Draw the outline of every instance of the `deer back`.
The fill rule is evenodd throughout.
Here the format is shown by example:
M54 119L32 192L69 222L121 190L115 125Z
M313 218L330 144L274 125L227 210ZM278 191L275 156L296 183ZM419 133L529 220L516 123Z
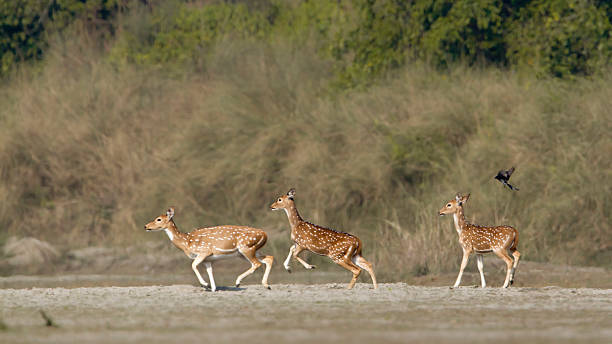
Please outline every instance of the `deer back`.
M515 237L515 229L510 226L482 226L471 224L466 224L462 230L460 236L460 240L462 244L472 248L478 252L488 252L509 247L512 243Z
M315 253L328 256L334 259L344 255L351 246L359 253L361 250L361 243L358 238L350 234L319 226L303 221L298 224L294 231L294 241L303 247Z
M266 233L262 230L245 226L214 226L216 227L203 228L195 230L187 234L189 249L195 252L209 252L216 254L232 253L240 249L253 248L258 249L266 243L267 239Z

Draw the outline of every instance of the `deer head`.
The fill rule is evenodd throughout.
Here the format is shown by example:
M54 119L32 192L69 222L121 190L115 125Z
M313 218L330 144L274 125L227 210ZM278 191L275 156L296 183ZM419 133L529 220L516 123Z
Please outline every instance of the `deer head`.
M470 194L463 196L459 195L461 194L457 194L455 198L456 199L450 200L441 210L440 208L439 215L441 216L449 214L453 214L457 212L465 203L469 198Z
M292 188L287 192L287 194L280 197L272 204L270 206L271 210L288 209L293 203L293 198L295 194L295 190L296 189Z
M167 210L166 215L161 215L157 217L154 221L150 222L145 225L145 230L150 231L158 231L168 229L170 226L170 224L174 215L174 209L175 208L171 207Z

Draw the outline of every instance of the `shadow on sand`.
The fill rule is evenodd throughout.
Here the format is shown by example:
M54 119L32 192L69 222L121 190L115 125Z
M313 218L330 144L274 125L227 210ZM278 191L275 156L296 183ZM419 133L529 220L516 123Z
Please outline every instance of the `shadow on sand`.
M242 291L247 289L243 287L227 286L217 286L216 289L216 291ZM211 291L211 289L210 288L206 288L207 291Z

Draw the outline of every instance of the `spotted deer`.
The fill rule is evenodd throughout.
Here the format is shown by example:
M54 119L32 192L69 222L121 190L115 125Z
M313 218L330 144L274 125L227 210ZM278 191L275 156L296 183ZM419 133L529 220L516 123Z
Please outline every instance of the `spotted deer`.
M377 281L371 264L361 256L362 247L362 243L360 239L353 235L320 226L304 221L299 214L294 201L295 189L290 189L288 193L278 198L270 207L273 210L284 209L288 217L291 228L291 238L294 243L290 248L288 256L283 265L288 272L292 272L289 263L292 256L307 269L312 269L316 267L309 264L302 259L298 255L304 250L310 251L317 254L329 257L337 264L351 272L353 276L347 288L351 290L354 286L362 268L368 271L371 277L375 290L377 287Z
M263 286L270 289L267 281L273 261L273 257L261 254L258 250L264 246L267 240L267 235L263 230L244 226L220 226L196 229L188 233L180 232L173 220L175 210L170 206L165 215L160 216L144 226L147 231L165 231L172 243L186 254L189 258L193 259L192 268L202 286L208 289L208 284L204 281L197 268L200 263L204 262L209 277L211 291L217 291L213 275L212 263L218 260L241 256L251 263L251 268L236 278L235 284L238 288L243 279L254 272L263 263L266 267L262 282Z
M481 226L468 223L465 219L463 206L469 198L470 194L463 196L457 194L456 198L448 202L439 212L440 216L449 214L453 214L454 222L456 230L459 236L459 241L463 250L463 257L460 268L459 274L453 288L458 287L470 255L474 252L477 256L477 264L481 279L481 286L486 288L486 284L483 271L483 254L492 252L504 260L507 266L506 278L503 287L506 288L514 282L514 275L520 259L520 254L517 248L519 238L518 231L514 228L510 226ZM507 254L510 251L515 261Z

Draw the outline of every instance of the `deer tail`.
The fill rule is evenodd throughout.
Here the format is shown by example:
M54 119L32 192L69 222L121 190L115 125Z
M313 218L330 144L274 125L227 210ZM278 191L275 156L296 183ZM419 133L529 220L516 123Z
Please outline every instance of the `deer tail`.
M359 238L355 237L357 242L357 247L355 248L353 256L357 256L361 255L362 247L362 242Z
M514 237L513 242L509 249L509 250L513 252L517 250L517 246L519 241L519 234L517 229L513 228L514 232Z
M263 231L261 231L260 238L258 242L256 244L256 249L259 249L265 245L267 241L267 234Z

